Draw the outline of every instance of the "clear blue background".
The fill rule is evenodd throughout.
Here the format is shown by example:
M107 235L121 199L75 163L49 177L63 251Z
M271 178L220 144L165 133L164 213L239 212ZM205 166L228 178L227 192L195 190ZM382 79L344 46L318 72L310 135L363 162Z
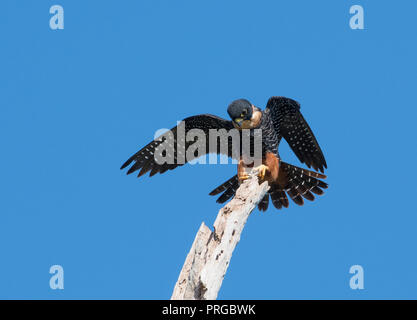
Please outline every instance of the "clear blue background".
M132 154L151 140L157 129L171 127L186 116L207 112L227 117L226 106L234 99L244 97L263 109L270 95L284 95L300 101L303 113L314 131L327 159L330 189L314 202L280 211L271 208L265 213L253 212L235 252L219 295L219 299L336 299L417 298L417 232L415 148L417 49L417 3L410 1L179 1L41 1L4 1L0 2L0 255L0 298L88 299L93 298L168 299L202 220L211 226L220 207L207 193L235 173L235 165L197 166L188 165L162 175L137 179L119 170L120 165ZM63 5L65 12L65 30L49 29L49 7L55 4ZM63 265L65 273L65 290L49 289L49 267L55 264ZM365 272L365 289L353 291L349 286L349 267L356 264L362 265ZM355 4L364 5L366 30L351 30L349 8ZM280 149L284 160L299 164L284 143Z

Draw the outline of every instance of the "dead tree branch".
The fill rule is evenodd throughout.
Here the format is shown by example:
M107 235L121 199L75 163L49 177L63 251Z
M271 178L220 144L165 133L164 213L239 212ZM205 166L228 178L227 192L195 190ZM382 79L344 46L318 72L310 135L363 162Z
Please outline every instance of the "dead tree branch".
M267 181L259 185L256 169L250 173L250 178L243 182L238 189L234 198L220 210L218 215L214 224L214 231L211 231L203 222L200 227L185 261L172 295L171 300L212 300L216 299L231 259L232 253L240 239L243 229L250 214L268 191L269 187Z

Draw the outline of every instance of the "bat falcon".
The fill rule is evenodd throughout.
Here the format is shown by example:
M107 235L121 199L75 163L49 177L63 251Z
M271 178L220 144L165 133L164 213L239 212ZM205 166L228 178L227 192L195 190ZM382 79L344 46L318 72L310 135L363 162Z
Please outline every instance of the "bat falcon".
M270 199L275 208L289 207L288 197L298 205L304 205L304 199L314 201L315 195L322 195L328 186L322 179L326 178L324 171L327 165L324 155L312 131L300 111L300 103L290 98L273 96L269 99L263 111L245 99L234 100L228 107L227 112L232 120L228 120L209 114L204 114L189 117L183 120L185 133L193 129L199 129L205 135L206 153L224 154L238 160L237 174L213 190L209 195L217 195L222 193L216 202L224 203L234 196L241 182L248 178L247 169L251 167L244 159L245 154L233 154L233 140L228 137L226 149L217 146L215 150L209 148L209 136L212 129L219 130L224 129L228 131L236 128L242 137L243 128L251 132L257 129L261 131L261 145L262 158L258 170L260 180L268 181L270 189L258 205L259 211L267 211ZM138 177L150 171L150 176L172 170L192 160L188 158L184 161L178 161L182 153L176 143L183 141L185 151L192 145L193 141L185 141L180 136L179 125L169 130L173 135L173 162L160 164L156 161L154 156L158 148L167 138L163 137L157 138L133 155L122 165L121 170L131 165L126 174L129 174L139 170ZM278 152L278 148L282 138L286 140L292 150L300 161L316 171L309 170L292 165L282 161ZM253 138L251 144L255 143Z

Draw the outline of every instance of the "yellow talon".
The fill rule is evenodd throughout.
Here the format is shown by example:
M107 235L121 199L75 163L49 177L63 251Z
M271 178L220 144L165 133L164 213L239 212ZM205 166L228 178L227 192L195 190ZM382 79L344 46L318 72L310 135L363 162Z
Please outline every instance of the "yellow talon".
M266 173L266 171L270 169L268 167L264 165L260 165L257 169L258 169L258 176L262 181L265 177Z
M240 181L243 181L248 179L249 177L249 175L245 173L241 173L243 174L240 174L238 178L239 178Z

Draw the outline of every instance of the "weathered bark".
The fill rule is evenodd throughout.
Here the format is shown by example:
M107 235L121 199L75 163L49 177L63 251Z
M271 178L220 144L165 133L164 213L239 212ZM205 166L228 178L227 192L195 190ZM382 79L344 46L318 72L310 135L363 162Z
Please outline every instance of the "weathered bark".
M211 300L216 299L231 259L232 253L240 239L243 229L250 214L262 199L269 188L267 181L259 185L256 168L250 174L250 178L243 182L238 189L234 198L220 210L218 215L214 224L214 231L211 231L203 222L198 231L189 253L188 254L174 289L171 300Z

